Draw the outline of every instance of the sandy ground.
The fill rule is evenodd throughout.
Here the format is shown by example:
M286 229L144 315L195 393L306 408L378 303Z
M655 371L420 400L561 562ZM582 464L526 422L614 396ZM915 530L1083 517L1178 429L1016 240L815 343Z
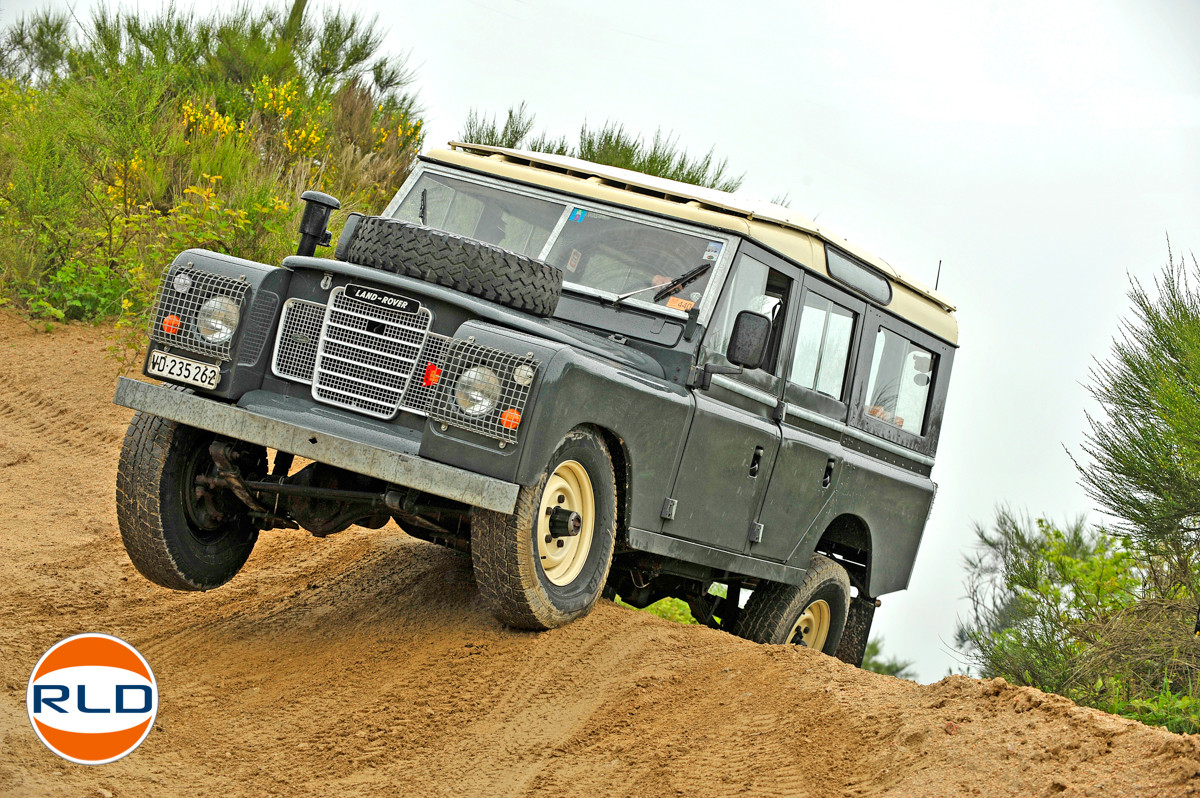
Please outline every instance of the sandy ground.
M410 538L393 525L377 531L353 530L322 540L292 530L264 534L243 573L227 586L207 594L179 594L149 584L134 571L122 548L112 503L117 455L130 412L109 404L118 370L104 355L106 330L79 325L39 334L11 315L0 314L0 702L0 795L122 796L359 795L784 796L1175 796L1200 790L1200 738L1172 735L1031 690L953 676L930 687L867 673L806 649L760 646L706 628L684 627L604 602L589 617L565 628L541 634L508 632L479 607L467 562L462 556ZM67 763L42 746L30 728L24 705L25 684L38 657L59 638L87 631L115 634L138 646L155 670L162 696L157 725L139 750L119 762L94 768Z

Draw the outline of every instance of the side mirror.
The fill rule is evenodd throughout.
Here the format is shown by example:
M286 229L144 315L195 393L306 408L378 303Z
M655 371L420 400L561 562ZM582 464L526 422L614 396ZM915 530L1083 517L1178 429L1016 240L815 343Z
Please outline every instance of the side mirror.
M755 369L760 367L766 355L771 333L772 321L768 316L744 309L736 316L727 348L725 358L734 365L728 366L707 362L702 368L693 368L687 383L689 387L705 390L710 389L713 376L719 374L729 375L742 373L744 369Z
M730 363L749 369L755 369L761 366L766 354L770 338L772 323L767 316L744 309L738 313L734 323L727 349L726 356Z
M340 202L335 198L324 193L310 190L303 193L300 198L306 203L300 225L300 239L297 254L303 256L314 256L317 245L328 246L331 241L331 235L327 228L329 218L333 211L340 208Z

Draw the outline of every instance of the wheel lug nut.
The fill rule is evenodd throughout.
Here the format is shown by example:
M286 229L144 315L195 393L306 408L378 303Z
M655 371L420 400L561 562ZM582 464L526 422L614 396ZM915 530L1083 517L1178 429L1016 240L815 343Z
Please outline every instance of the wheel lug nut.
M559 548L563 548L564 546L564 541L558 539L557 543L557 547Z

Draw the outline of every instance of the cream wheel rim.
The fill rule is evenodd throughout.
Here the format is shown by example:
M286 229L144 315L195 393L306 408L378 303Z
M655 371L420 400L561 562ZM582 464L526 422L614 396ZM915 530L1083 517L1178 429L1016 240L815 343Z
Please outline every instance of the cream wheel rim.
M574 581L583 570L590 552L594 535L595 499L591 481L584 466L576 461L571 460L560 463L547 481L542 497L537 523L537 540L540 565L548 580L555 585L564 586ZM555 508L579 514L582 523L579 533L573 536L552 537L550 527L550 517Z
M831 610L829 604L824 600L817 600L808 605L796 621L788 637L787 643L799 644L818 650L823 650L830 629L831 621Z

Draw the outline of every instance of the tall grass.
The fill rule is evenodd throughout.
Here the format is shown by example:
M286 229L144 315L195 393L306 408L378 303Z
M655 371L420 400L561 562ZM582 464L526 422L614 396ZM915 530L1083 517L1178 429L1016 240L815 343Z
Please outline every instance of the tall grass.
M139 322L163 267L179 250L196 245L274 263L293 249L302 191L312 187L337 195L348 209L378 210L409 174L422 140L422 123L403 58L380 55L382 32L375 20L332 11L316 22L276 9L219 11L203 19L171 8L140 16L98 10L80 24L64 14L42 12L16 22L0 35L0 252L0 297L46 319L94 319L119 313L135 347Z

